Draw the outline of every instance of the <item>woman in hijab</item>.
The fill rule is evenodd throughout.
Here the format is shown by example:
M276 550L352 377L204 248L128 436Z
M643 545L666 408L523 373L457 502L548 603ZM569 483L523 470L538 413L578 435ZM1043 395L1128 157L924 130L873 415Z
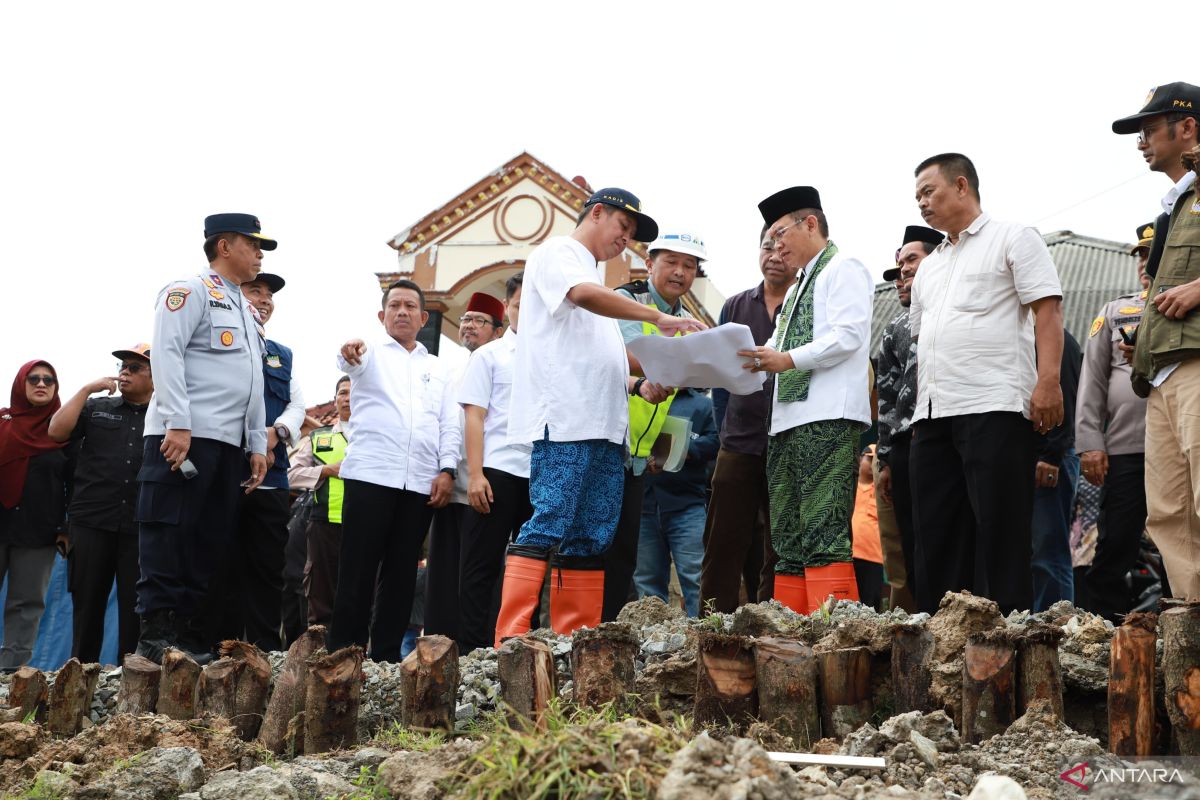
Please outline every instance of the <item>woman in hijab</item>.
M0 671L11 672L30 661L45 603L45 595L54 563L57 537L64 530L67 460L62 446L48 437L49 419L60 406L56 371L47 361L33 360L22 366L13 382L9 407L0 409L0 576L8 576L8 591L4 611L4 640L0 650Z

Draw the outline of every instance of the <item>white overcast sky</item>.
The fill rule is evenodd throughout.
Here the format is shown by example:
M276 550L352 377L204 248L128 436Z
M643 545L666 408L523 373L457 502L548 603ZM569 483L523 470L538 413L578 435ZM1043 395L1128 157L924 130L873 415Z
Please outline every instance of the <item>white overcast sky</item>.
M310 404L332 397L335 349L349 336L378 336L376 272L396 267L387 239L524 149L566 175L629 188L663 226L692 229L707 241L712 279L727 296L756 283L757 201L779 188L802 183L819 187L835 241L879 273L888 266L905 225L921 222L914 203L912 169L923 157L950 149L967 153L979 167L984 209L998 217L1127 242L1154 215L1169 182L1146 169L1131 137L1111 134L1111 120L1138 111L1152 85L1182 80L1200 83L1191 46L1151 43L1138 6L1106 3L741 3L661 2L414 3L210 2L6 3L0 13L0 230L4 241L1 381L32 357L54 363L67 393L113 369L109 351L150 337L154 297L165 282L203 270L203 216L224 210L254 213L280 244L263 265L288 279L268 334L296 350L298 376Z

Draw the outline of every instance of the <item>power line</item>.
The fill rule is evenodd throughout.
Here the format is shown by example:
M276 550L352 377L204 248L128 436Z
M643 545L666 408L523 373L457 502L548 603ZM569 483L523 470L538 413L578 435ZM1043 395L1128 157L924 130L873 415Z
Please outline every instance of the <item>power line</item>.
M1139 173L1127 179L1078 201L1059 210L1035 220L1031 225L1037 225L1044 221L1083 205L1124 186L1149 174L1147 171L1140 171Z

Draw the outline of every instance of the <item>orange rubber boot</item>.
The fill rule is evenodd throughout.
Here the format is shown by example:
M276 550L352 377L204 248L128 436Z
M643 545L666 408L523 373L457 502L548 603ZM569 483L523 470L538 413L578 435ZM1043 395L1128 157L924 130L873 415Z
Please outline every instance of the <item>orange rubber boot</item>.
M587 557L555 555L551 577L550 604L551 626L555 632L568 636L581 627L595 628L600 624L602 615L604 580L603 558L599 557Z
M527 546L508 545L502 591L502 601L497 620L495 647L499 648L504 639L523 635L530 630L531 616L537 605L548 565L549 550Z
M858 601L859 597L856 579L852 562L842 562L820 567L806 567L807 590L810 609L815 611L831 596L838 600L844 599Z
M799 614L807 614L811 611L807 589L807 581L804 575L791 575L775 574L773 598L778 602Z

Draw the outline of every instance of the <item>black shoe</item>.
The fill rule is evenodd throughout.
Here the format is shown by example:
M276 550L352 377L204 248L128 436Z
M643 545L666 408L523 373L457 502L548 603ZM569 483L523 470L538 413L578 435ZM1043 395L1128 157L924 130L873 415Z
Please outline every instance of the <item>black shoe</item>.
M175 635L176 622L174 612L167 610L162 610L149 613L141 618L140 633L135 653L161 665L164 652L167 648L176 646Z
M176 642L175 646L195 661L199 666L205 666L213 661L214 657L206 642L203 620L198 617L181 617L176 617Z

